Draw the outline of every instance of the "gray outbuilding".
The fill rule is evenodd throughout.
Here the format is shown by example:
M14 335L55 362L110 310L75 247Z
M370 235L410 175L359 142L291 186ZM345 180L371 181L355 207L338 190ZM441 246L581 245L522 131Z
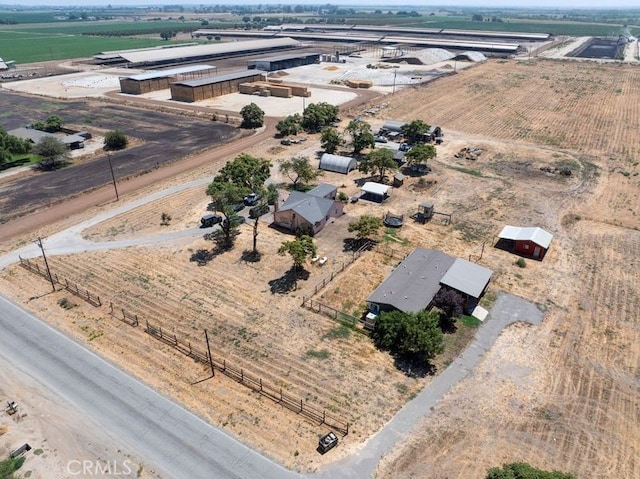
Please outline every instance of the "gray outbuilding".
M324 153L320 160L319 169L323 170L336 172L344 174L347 174L351 171L357 168L357 162L354 158Z

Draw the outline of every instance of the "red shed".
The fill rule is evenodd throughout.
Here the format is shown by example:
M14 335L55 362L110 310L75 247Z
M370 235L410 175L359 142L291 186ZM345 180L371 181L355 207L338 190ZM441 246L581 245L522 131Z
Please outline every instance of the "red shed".
M500 239L510 240L514 242L514 248L515 252L524 255L529 256L535 259L542 260L546 253L553 238L552 234L538 227L523 227L505 226L499 235Z

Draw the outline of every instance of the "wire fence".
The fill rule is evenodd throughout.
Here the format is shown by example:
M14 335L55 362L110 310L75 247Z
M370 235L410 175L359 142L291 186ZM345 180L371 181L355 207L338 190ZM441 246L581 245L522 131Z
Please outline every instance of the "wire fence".
M76 296L97 307L102 305L100 297L83 288L78 287L76 283L71 282L64 278L59 277L57 274L53 273L50 274L45 268L41 268L36 261L32 261L26 258L19 257L20 265L26 269L41 276L50 281L63 287L68 291Z

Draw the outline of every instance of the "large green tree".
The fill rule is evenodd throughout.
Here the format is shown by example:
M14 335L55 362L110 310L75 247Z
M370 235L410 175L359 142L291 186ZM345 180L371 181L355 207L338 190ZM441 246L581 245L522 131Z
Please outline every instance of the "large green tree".
M532 466L526 463L513 463L509 464L505 464L502 468L492 468L487 472L486 479L574 479L574 475L554 470L555 471L546 471L532 467Z
M344 141L337 129L330 127L323 129L321 136L321 146L323 150L327 153L332 154L336 152L339 146L343 144Z
M389 312L382 312L376 321L372 336L374 342L379 349L390 351L392 354L411 359L428 362L443 351L443 334L439 326L439 318L437 313L424 311L416 313L406 313L397 310Z
M223 167L215 178L213 182L231 183L237 186L244 196L254 192L261 196L259 203L255 206L260 207L266 205L267 201L266 195L265 182L270 176L271 161L261 158L255 157L247 154L241 154L233 160L229 162ZM258 215L255 219L253 227L253 253L257 255L257 244L259 217Z
M31 151L32 145L28 140L23 140L19 138L9 134L0 126L0 149L6 152L7 156L7 161L11 161L13 155L23 155L28 153Z
M411 143L418 143L422 141L423 135L429 131L430 127L431 126L421 120L414 120L408 123L407 123L401 127L401 131L405 138Z
M59 167L64 163L68 161L68 152L67 148L63 143L53 136L48 136L41 139L33 148L33 153L40 156L41 158L39 166L44 169L54 169Z
M370 173L377 173L380 182L384 182L385 175L388 170L398 170L398 163L393 159L393 155L392 151L386 148L379 148L372 151L363 159L359 162L358 167L359 171L369 174Z
M434 145L419 144L419 145L414 146L411 150L406 153L405 157L410 165L417 165L422 164L426 165L429 160L435 158L437 155L437 151Z
M249 129L262 127L264 123L264 111L253 102L241 108L240 113L242 117L242 122L240 126L242 128Z
M335 106L325 102L318 103L313 103L306 107L303 113L302 125L305 130L311 132L318 132L324 127L329 125L336 121L339 109Z
M302 118L300 114L296 113L297 114L287 116L284 120L280 120L276 125L276 128L282 136L296 135L302 131Z
M348 232L356 232L356 237L359 245L364 244L364 242L375 237L380 229L383 225L382 219L378 217L367 215L362 215L358 220L350 222L348 226Z
M53 133L57 132L61 130L63 126L63 120L59 116L55 115L50 115L45 122L37 122L31 125L33 128L39 130L48 132Z
M351 120L346 128L346 131L349 135L351 139L350 143L356 155L366 148L373 148L375 145L375 139L370 124L363 121Z
M297 156L281 162L279 168L280 172L288 177L292 181L292 185L295 190L299 189L303 185L315 180L322 174L322 171L317 169L312 166L308 157L304 156Z
M289 254L293 261L294 283L297 287L297 282L298 272L308 257L316 256L317 251L317 247L311 237L306 235L302 235L290 241L286 241L282 243L278 251L279 255L284 255Z

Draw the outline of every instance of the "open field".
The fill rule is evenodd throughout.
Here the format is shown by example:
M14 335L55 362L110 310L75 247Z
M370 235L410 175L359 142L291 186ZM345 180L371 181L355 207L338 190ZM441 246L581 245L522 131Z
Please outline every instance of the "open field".
M386 244L403 251L415 246L439 248L450 254L477 261L495 271L489 293L504 289L537 304L547 314L541 327L514 325L505 331L474 373L461 382L416 429L414 436L385 459L378 472L379 477L484 477L486 468L518 460L575 473L579 477L640 477L640 411L638 404L640 329L638 322L640 267L636 259L640 244L637 214L639 179L637 127L640 122L637 68L600 63L491 61L427 85L396 92L376 115L363 117L377 127L386 119L410 120L420 118L443 127L446 139L424 182L412 176L381 206L362 201L345 207L346 215L327 226L316 238L321 252L331 259L324 268L307 265L310 276L289 294L274 293L291 264L289 258L274 253L286 236L261 224L258 246L264 255L259 263L242 262L241 255L251 244L250 225L243 225L234 250L212 256L203 267L190 259L200 250L212 251L214 245L207 239L49 258L54 271L101 295L104 305L96 309L62 291L49 295L46 281L14 265L1 273L0 286L4 292L191 409L288 466L308 471L357 451L426 380L402 375L388 355L377 352L366 337L345 330L330 320L300 308L301 298L350 254L342 250L348 222L364 213L382 215L386 210L410 215L422 199L433 198L437 210L453 214L452 225L407 223L395 234L386 236ZM202 347L204 328L209 329L213 353L349 421L353 427L335 451L321 458L314 451L317 438L327 427L314 425L222 376L194 386L208 371L141 332L109 316L109 302ZM202 192L189 190L124 214L84 233L97 240L139 237L192 226L208 201ZM318 294L322 301L353 313L394 262L369 251ZM527 260L525 269L514 265L517 256L493 247L495 235L504 224L542 226L556 236L543 262ZM319 135L310 135L307 143L285 148L272 138L245 152L277 161L299 153L315 158ZM322 180L336 184L350 195L358 191L359 172L348 175L326 174ZM452 155L467 145L484 150L477 161L457 159ZM167 228L156 223L164 209L174 217ZM568 178L540 168L569 168ZM74 305L68 311L57 303L65 297ZM360 115L360 109L342 117Z

